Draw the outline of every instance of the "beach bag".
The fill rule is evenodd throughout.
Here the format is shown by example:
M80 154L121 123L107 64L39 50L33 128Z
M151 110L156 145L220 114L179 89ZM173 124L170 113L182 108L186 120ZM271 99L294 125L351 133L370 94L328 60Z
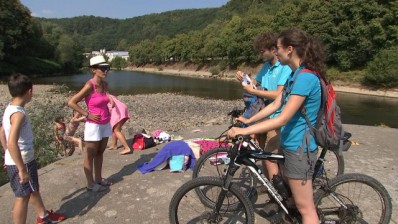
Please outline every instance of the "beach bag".
M315 72L307 69L303 69L296 77L293 83L294 84L298 75L301 73L307 72L311 73L315 75L319 78L321 86L321 105L317 115L317 120L315 126L312 126L306 113L306 110L304 106L301 108L301 112L305 118L306 122L310 129L310 134L314 137L316 142L320 147L328 149L328 150L337 151L341 154L343 145L344 133L343 125L342 123L340 107L337 105L336 98L336 94L331 83L324 80ZM308 132L305 137L309 139Z
M146 134L139 133L134 135L132 144L132 148L136 150L142 150L148 148L149 148L156 145L154 138Z

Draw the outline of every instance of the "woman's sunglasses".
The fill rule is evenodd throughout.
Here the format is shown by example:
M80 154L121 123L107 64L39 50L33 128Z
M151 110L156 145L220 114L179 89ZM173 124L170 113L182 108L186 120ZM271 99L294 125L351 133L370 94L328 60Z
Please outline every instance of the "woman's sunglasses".
M106 65L102 65L104 66L97 66L96 68L100 69L102 72L108 72L110 70L110 66Z

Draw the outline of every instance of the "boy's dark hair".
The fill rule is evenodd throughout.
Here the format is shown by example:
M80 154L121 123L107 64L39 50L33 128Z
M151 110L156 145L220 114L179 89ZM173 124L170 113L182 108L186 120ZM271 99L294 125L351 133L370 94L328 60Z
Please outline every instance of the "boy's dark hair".
M20 97L24 95L29 89L32 89L33 84L29 77L28 77L25 75L19 73L15 73L10 76L8 84L9 91L12 97Z
M269 32L265 32L256 37L253 44L254 49L259 51L265 49L270 49L273 47L275 47L276 49L277 36L275 33Z

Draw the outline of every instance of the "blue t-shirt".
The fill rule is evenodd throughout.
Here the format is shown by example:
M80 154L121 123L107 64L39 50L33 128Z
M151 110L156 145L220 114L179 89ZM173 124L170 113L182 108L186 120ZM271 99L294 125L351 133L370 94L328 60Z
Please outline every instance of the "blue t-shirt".
M289 77L287 81L287 86L288 90L291 90L291 93L287 95L283 103L282 109L284 108L291 95L296 95L305 96L304 105L306 109L306 113L312 125L314 126L316 122L318 112L320 107L321 101L321 90L319 78L315 74L307 72L299 73L304 68L300 67L293 73ZM299 109L288 122L286 125L281 128L281 146L286 149L293 151L297 151L298 147L303 146L303 141L306 131L309 131L309 128L306 122L305 118L301 113L301 109ZM310 151L316 150L317 145L313 136L310 136ZM294 86L292 86L296 75L297 77ZM304 152L306 152L308 146L304 145L305 147Z
M285 83L292 71L289 66L283 65L282 66L278 60L272 67L268 61L266 62L265 62L261 69L257 74L256 78L254 79L259 83L261 83L261 86L266 89L272 91L276 91L279 85L280 86L284 86ZM279 108L276 112L269 116L271 118L276 116L280 114L281 110Z

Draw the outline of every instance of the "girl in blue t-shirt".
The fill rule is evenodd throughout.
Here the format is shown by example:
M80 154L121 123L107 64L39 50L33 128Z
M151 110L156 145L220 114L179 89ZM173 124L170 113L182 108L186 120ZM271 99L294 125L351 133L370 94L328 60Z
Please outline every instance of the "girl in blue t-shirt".
M318 76L325 80L325 75L326 67L324 61L324 51L320 43L310 35L300 29L292 28L284 31L278 36L277 43L277 55L279 60L282 65L288 65L293 71L287 80L284 90L273 102L258 113L249 119L241 117L237 119L245 123L252 123L270 115L282 107L280 115L245 128L233 128L228 132L229 136L244 135L262 133L279 128L281 128L281 150L285 157L284 168L284 174L290 187L297 207L302 217L303 224L318 224L319 220L313 200L312 175L314 171L314 167L317 157L317 145L312 135L309 142L303 141L305 135L309 128L301 112L302 105L306 108L307 115L311 123L315 125L316 120L321 101L321 88Z

